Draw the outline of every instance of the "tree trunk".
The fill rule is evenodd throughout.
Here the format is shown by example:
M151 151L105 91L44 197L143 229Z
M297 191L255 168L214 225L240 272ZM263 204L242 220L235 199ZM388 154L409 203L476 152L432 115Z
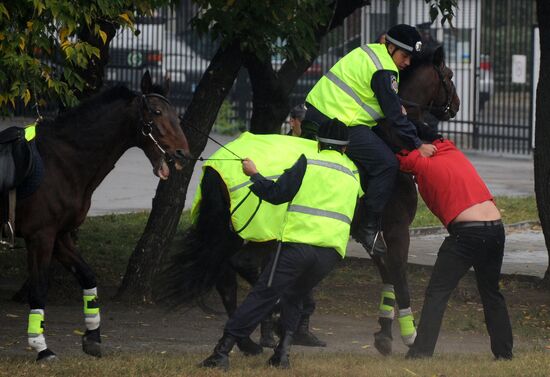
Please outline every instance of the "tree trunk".
M245 64L249 72L253 93L253 110L250 125L250 131L257 134L274 133L279 133L281 125L290 111L289 97L299 77L306 71L318 54L322 38L335 28L341 25L346 18L357 9L370 4L370 0L351 0L347 1L339 1L326 5L333 10L329 26L319 24L315 32L317 42L316 53L308 59L304 58L294 61L286 61L281 67L279 71L274 71L270 61L261 61L256 55L246 55Z
M153 200L152 210L144 232L130 258L123 281L118 293L118 297L127 300L146 302L152 302L152 284L160 263L174 236L185 202L185 197L194 166L196 161L190 161L182 171L178 172L172 169L169 180L160 182ZM236 42L225 48L220 48L217 52L203 76L198 86L191 102L183 117L183 128L189 143L192 155L197 157L203 151L207 141L207 137L216 118L219 108L230 90L242 64L239 43ZM201 130L196 131L188 126Z
M534 163L535 192L539 216L541 223L546 245L550 261L550 153L550 126L548 123L550 119L550 77L548 69L550 66L550 26L547 21L550 17L550 3L545 0L537 0L537 16L540 35L540 74L537 88ZM547 268L544 278L545 283L550 287L550 264Z

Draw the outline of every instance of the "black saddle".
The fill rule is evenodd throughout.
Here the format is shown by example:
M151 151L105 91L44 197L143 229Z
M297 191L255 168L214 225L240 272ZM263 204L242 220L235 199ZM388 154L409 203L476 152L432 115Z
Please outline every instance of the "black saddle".
M29 176L33 170L33 160L32 149L29 142L25 139L25 129L18 127L10 127L0 132L0 192L5 192L13 189L23 182L25 178Z
M35 123L26 127L18 127L0 128L0 244L6 244L13 247L14 241L15 226L14 222L15 212L15 189L23 183L26 179L32 175L34 171L35 159L34 153L35 149L32 146L35 130Z

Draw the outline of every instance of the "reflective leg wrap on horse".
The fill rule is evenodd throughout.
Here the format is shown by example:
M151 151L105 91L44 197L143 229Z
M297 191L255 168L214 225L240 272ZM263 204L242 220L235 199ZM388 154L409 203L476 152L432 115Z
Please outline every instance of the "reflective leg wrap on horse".
M381 298L379 306L379 319L378 321L381 327L379 331L374 334L375 341L374 346L382 355L386 356L392 354L392 343L393 339L392 334L392 325L395 313L395 294L393 285L389 284L384 284L381 294Z
M384 318L388 318L393 320L395 313L394 306L395 308L395 294L393 285L389 284L385 284L382 289L381 295L381 299L379 307L379 317Z
M96 287L89 289L84 289L83 292L84 311L86 330L85 334L82 337L82 345L84 353L97 357L101 357L101 349L100 342L101 344L100 331L100 313L99 304Z
M90 289L84 289L83 294L85 323L87 330L93 330L97 329L100 325L100 316L99 303L97 293L97 288Z
M45 341L43 324L44 322L44 309L31 309L29 316L28 323L28 342L29 346L37 352L43 351L47 349L46 341Z
M412 311L411 307L399 310L399 317L398 319L400 327L400 331L402 339L405 345L412 346L417 335L416 328Z
M56 359L55 353L48 349L45 339L44 334L44 328L43 324L44 322L44 309L31 309L29 316L28 325L28 345L32 348L38 353L36 361L47 361L51 360Z

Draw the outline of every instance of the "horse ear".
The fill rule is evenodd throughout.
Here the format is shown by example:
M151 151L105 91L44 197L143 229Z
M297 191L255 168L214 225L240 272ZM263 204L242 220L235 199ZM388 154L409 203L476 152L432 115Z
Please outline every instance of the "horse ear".
M169 93L171 80L169 71L168 73L167 71L164 78L163 89L163 91L165 96L168 96Z
M148 70L147 70L142 77L141 82L141 90L142 94L147 94L151 92L152 86L152 81L151 76Z
M442 45L439 45L435 50L433 56L433 63L435 66L439 66L443 64L445 59L444 50Z

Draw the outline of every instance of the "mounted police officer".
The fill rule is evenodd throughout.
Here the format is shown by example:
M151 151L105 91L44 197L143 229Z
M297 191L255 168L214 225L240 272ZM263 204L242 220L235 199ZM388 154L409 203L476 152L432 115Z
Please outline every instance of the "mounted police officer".
M344 256L349 238L350 226L360 189L360 185L353 172L356 167L344 154L348 141L348 128L336 118L322 124L318 132L319 149L302 154L293 166L285 171L276 182L266 179L258 172L254 163L248 159L243 160L243 170L253 183L249 189L259 197L273 204L289 203L285 219L281 229L279 249L265 269L251 292L226 323L223 335L209 357L202 362L202 367L214 367L227 369L229 365L228 354L238 340L249 336L265 316L269 314L280 298L282 309L282 325L284 333L268 365L285 368L289 367L289 350L300 319L303 296L320 282Z
M433 144L424 144L417 136L415 127L407 118L398 96L399 71L410 65L412 56L421 52L422 46L421 38L417 30L412 26L401 24L390 28L383 39L383 43L367 44L353 50L337 62L318 82L309 93L306 99L306 120L320 124L327 119L337 118L348 126L350 141L346 154L356 163L361 175L361 184L365 192L366 226L362 226L354 235L370 254L384 255L386 247L381 230L381 220L382 212L392 192L399 165L394 154L376 133L376 127L379 120L387 118L397 130L400 136L411 149L418 149L422 156L429 157L437 151Z

